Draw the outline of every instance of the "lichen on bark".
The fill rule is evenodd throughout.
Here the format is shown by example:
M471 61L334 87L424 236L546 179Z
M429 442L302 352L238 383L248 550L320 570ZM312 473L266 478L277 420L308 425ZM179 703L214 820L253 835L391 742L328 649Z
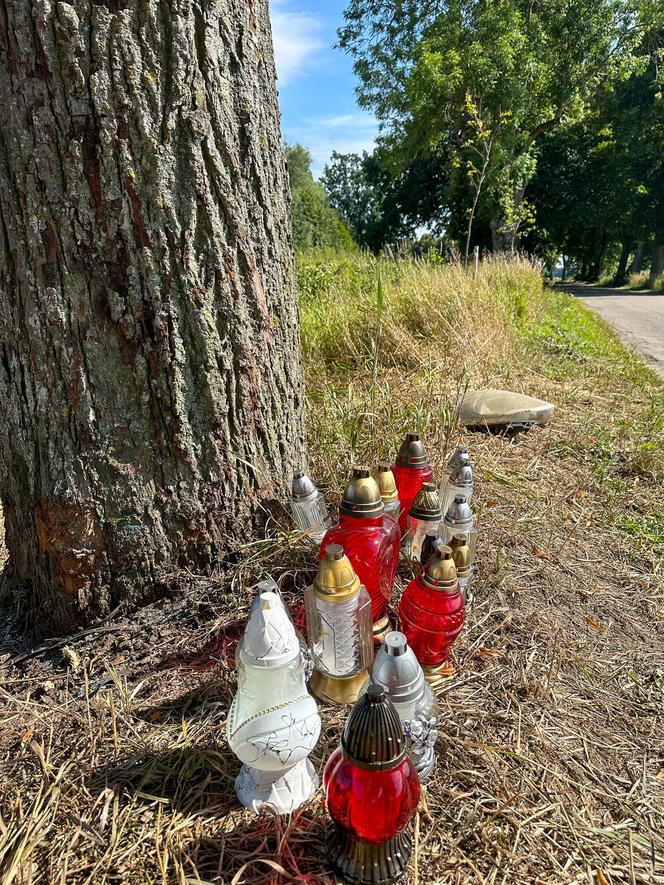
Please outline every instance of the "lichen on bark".
M303 390L285 164L280 141L279 118L267 1L107 0L101 3L0 0L0 387L5 413L0 432L0 485L9 555L5 576L28 588L27 607L44 630L66 628L108 611L120 601L140 602L169 574L180 568L203 570L247 532L266 501L282 496L289 476L303 454Z

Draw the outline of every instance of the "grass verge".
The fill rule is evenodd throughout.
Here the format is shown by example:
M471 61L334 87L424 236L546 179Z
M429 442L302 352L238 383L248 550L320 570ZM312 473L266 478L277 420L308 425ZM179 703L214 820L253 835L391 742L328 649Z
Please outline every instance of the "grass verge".
M404 431L415 425L423 432L436 472L461 435L472 452L477 478L476 508L480 530L478 575L467 598L467 625L454 651L456 674L440 691L439 766L417 814L415 855L409 883L556 885L560 883L656 883L664 881L664 589L662 571L663 387L587 308L563 294L543 288L538 269L525 260L483 263L476 278L457 266L315 254L302 258L299 269L312 471L337 501L352 461L391 457ZM256 581L270 573L296 608L313 573L313 553L284 518L247 550L241 567L209 579L187 578L182 598L161 602L68 642L1 658L0 812L0 873L3 883L311 883L333 883L323 847L326 818L319 795L290 819L255 818L237 808L232 785L239 766L224 742L224 720L234 688L233 656ZM451 404L467 385L505 386L547 398L558 406L550 426L513 439L459 432ZM323 709L323 735L312 759L320 771L337 742L345 711ZM400 573L394 604L410 574L404 565Z

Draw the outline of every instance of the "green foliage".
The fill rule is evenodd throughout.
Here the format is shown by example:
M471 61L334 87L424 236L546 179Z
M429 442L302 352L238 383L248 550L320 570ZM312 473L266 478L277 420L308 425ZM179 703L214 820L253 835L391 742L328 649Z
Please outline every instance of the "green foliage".
M360 102L373 108L391 135L386 142L397 167L432 151L450 154L462 176L453 175L439 213L446 208L452 213L451 226L459 238L468 231L468 218L477 209L478 217L508 244L532 217L532 208L523 202L523 192L534 171L538 139L565 121L580 119L601 86L624 79L639 66L638 50L647 24L636 13L635 0L541 0L536 5L528 0L469 0L424 4L416 0L349 0L339 44L353 55L360 82Z
M615 83L598 93L594 106L581 121L567 124L544 138L538 162L537 172L527 194L536 207L536 232L528 244L542 254L553 247L576 260L578 277L623 283L629 274L628 260L638 241L662 242L664 237L664 103L661 98L660 37L643 43L638 70L626 81ZM646 245L646 258L653 249Z
M377 253L387 244L394 244L406 238L411 238L422 221L429 221L437 211L439 196L446 182L447 170L438 156L414 159L397 171L392 165L389 151L378 149L371 155L345 154L333 153L331 161L326 167L322 180L332 204L348 224L356 243Z
M331 207L324 187L315 181L310 170L312 155L301 145L285 146L292 197L292 218L294 246L299 251L318 247L340 249L352 249L355 245L350 231L335 209Z

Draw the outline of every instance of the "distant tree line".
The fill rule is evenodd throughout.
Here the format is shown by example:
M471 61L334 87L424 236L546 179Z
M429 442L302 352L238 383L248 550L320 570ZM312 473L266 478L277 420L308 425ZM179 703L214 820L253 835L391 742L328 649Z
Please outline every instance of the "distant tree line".
M338 44L353 57L359 81L359 103L375 112L382 130L373 154L334 154L321 179L331 205L345 221L355 242L376 252L425 228L468 255L476 245L482 250L526 249L552 264L559 255L578 276L592 279L614 272L617 282L647 266L652 284L664 273L664 4L657 0L526 0L349 0Z
M311 170L312 157L308 150L301 145L291 145L286 144L285 148L292 199L292 216L294 245L297 251L313 248L325 248L344 249L355 245L347 223L336 209L331 207L329 198L323 185L314 180Z

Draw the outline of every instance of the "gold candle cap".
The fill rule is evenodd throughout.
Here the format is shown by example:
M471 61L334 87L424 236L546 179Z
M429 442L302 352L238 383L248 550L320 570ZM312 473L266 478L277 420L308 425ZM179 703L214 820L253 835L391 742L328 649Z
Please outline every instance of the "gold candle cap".
M372 478L369 467L363 466L354 467L352 480L345 488L340 508L340 512L347 516L358 517L373 517L382 515L384 511L384 506L381 496L379 487L376 480Z
M455 590L457 586L457 572L453 557L453 551L449 546L443 545L439 545L428 562L424 573L422 579L426 586L435 590L451 592Z
M315 578L313 584L315 595L328 601L343 601L359 593L362 585L341 545L337 544L331 544L326 547Z
M457 571L458 576L463 577L467 576L470 572L471 566L471 552L468 544L465 538L454 536L450 542L450 547L452 551L454 561Z
M373 476L379 488L381 497L384 504L388 504L392 503L398 499L398 494L395 479L389 463L385 462L380 462Z

